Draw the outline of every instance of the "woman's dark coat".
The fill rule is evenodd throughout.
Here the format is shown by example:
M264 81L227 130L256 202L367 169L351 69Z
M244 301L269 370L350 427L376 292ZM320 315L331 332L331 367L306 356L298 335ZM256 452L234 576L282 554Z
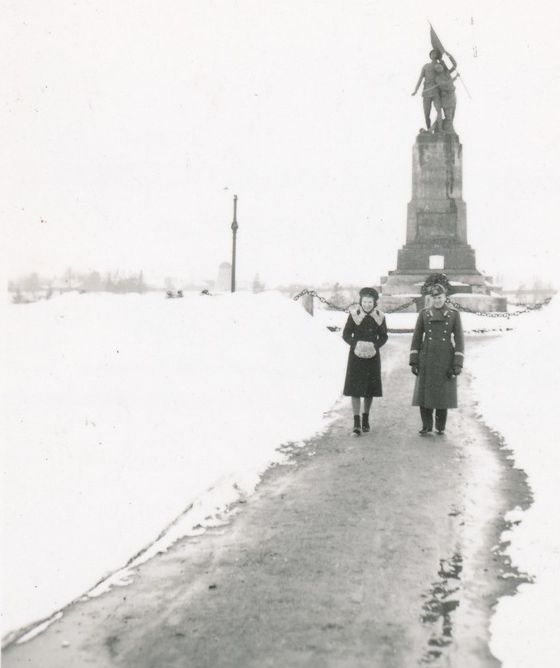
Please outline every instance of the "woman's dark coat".
M415 384L412 405L428 408L448 409L457 407L457 381L453 373L453 367L462 368L464 357L464 340L460 314L456 309L445 305L442 309L426 308L419 313L412 341L409 362L411 366L417 366L419 371Z
M388 340L386 321L383 313L376 308L369 314L365 314L361 308L351 311L343 331L343 338L350 346L345 383L343 392L344 396L363 397L382 397L381 367L379 350ZM366 359L358 357L354 354L356 343L361 340L373 342L376 350L376 356Z

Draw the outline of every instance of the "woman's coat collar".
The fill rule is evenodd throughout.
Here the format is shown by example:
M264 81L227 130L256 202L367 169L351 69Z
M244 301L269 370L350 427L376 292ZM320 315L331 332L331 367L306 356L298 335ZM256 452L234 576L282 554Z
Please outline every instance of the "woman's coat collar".
M352 318L356 325L360 325L366 315L370 315L379 326L383 323L385 317L383 313L380 309L374 308L370 313L366 313L361 306L357 305L352 305L349 310Z

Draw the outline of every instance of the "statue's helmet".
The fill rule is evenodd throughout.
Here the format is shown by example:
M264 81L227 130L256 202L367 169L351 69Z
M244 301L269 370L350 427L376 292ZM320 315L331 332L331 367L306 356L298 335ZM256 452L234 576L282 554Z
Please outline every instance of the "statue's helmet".
M442 58L442 54L440 50L438 49L432 49L429 54L431 59L432 55L435 55L435 58L438 60Z

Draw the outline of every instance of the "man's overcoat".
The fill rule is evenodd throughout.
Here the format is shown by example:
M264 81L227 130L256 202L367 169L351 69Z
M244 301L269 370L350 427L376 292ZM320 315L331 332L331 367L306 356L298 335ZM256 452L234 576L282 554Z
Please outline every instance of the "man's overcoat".
M343 340L350 345L343 395L347 396L362 397L382 397L381 365L379 350L386 342L388 338L385 316L379 309L375 308L370 314L366 314L360 307L351 311L343 331ZM366 359L356 356L354 352L357 341L369 341L374 343L376 353L374 357Z
M457 381L454 375L450 378L454 367L462 368L464 357L464 339L460 315L456 309L446 305L441 309L425 308L419 313L412 341L409 365L419 367L419 372L415 384L412 405L428 408L448 409L457 407Z

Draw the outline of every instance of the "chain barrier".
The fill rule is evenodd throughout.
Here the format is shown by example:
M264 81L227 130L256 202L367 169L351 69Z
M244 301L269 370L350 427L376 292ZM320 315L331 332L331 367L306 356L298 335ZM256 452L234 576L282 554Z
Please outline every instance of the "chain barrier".
M303 289L303 290L293 297L293 301L298 301L302 296L308 295L318 299L321 303L325 304L331 308L331 309L343 312L349 312L351 306L357 302L354 302L346 307L342 307L330 302L324 297L320 295L314 290Z
M413 299L395 308L384 311L384 313L386 313L390 314L399 312L404 310L408 308L413 305L416 305L416 299Z
M542 302L531 305L524 305L522 310L507 312L486 312L470 309L451 300L447 300L448 303L459 311L492 318L505 318L509 319L524 314L539 310L550 303L552 297L548 297ZM508 303L508 305L515 306L520 306L516 304Z
M358 302L353 302L349 305L345 307L336 305L317 293L315 290L304 289L292 298L294 301L298 301L302 296L308 295L318 299L322 303L330 307L331 309L348 313L350 309L353 305L359 305ZM391 310L383 311L386 313L395 313L406 309L415 304L415 300L414 299Z
M448 299L447 303L460 311L486 317L495 318L511 318L540 309L549 304L552 298L548 297L542 302L531 305L524 305L523 310L508 312L487 312L474 310ZM334 304L324 297L318 294L315 290L304 289L294 296L292 300L297 301L303 296L308 295L318 299L322 303L330 307L331 309L343 312L349 312L351 306L359 303L353 302L349 305L345 307ZM395 308L383 311L388 314L396 313L407 309L411 306L416 304L416 299L413 299ZM520 305L510 303L509 305L519 306Z

